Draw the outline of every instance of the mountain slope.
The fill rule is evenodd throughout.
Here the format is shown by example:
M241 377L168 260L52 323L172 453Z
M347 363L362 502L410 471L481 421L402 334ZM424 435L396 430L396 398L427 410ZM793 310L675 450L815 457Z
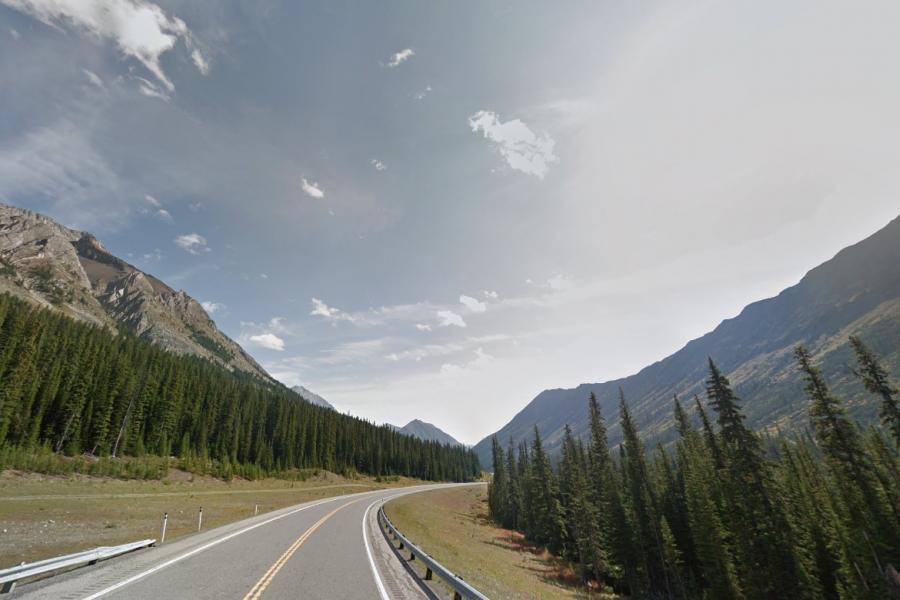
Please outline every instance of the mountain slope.
M291 388L291 390L298 394L304 399L309 402L316 405L335 410L334 406L322 397L314 393L302 386L296 385Z
M113 331L123 325L141 337L175 353L202 356L233 371L243 372L271 381L264 369L236 343L220 331L199 303L184 292L174 290L161 281L109 253L93 235L64 227L51 219L24 209L0 203L0 289L33 303L52 308L80 320L107 327Z
M869 238L839 252L835 257L810 271L800 282L776 296L747 306L737 317L723 321L718 327L670 356L628 377L603 383L583 384L573 389L544 390L496 434L503 444L528 438L536 424L550 450L558 448L567 422L577 435L587 436L587 397L594 390L610 426L610 442L616 444L621 438L617 417L618 387L622 388L643 435L650 441L666 441L673 438L672 394L688 399L696 393L702 396L707 357L712 357L731 381L742 400L748 424L754 427L802 427L807 423L806 400L792 354L793 347L802 342L812 351L833 389L847 400L852 417L865 421L873 419L876 411L875 403L852 374L853 356L846 337L857 334L879 354L895 379L900 377L900 216ZM475 446L482 464L490 465L490 435Z
M435 441L444 444L463 446L461 443L451 436L431 423L424 422L418 419L414 419L402 427L390 426L398 432L413 436L426 441Z

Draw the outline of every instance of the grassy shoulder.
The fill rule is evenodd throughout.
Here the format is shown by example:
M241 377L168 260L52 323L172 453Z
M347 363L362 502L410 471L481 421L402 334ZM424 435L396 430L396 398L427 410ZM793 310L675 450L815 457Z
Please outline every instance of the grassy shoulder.
M385 508L388 517L410 540L489 597L499 599L549 599L600 598L597 594L590 596L584 588L578 585L578 579L570 567L542 550L527 544L519 533L500 528L487 518L486 486L468 486L413 494L390 501Z
M342 494L425 483L407 478L376 479L362 476L347 478L325 471L317 471L304 480L262 479L252 481L235 478L228 482L209 476L202 476L171 468L164 478L156 480L127 480L78 474L59 476L25 472L8 469L0 473L0 568L103 545L112 545L159 536L162 514L169 513L167 540L196 532L198 509L203 508L203 529L207 529L252 516L257 505L260 514L306 501Z

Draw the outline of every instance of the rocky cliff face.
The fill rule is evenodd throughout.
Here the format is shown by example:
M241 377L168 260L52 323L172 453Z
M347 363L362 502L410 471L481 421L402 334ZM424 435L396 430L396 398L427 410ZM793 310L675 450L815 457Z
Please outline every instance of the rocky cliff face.
M116 329L123 325L139 336L175 353L202 356L231 370L248 373L270 381L270 376L239 345L221 332L198 302L183 291L175 291L163 282L109 253L93 235L67 228L46 217L27 210L0 204L0 292L5 291L31 302L57 310L77 319Z

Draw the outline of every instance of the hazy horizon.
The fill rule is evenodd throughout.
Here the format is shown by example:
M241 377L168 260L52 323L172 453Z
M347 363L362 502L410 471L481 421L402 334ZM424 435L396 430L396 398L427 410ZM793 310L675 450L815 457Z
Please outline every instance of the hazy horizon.
M115 0L103 14L94 1L0 0L0 73L11 85L0 102L0 199L95 233L109 250L200 300L220 327L284 384L305 386L345 412L397 426L421 418L469 445L501 427L542 390L624 377L667 355L757 300L774 295L843 248L866 238L898 215L897 115L900 5L883 1L854 6L851 20L843 3L625 4L605 2L450 5L396 2L385 5L255 3L251 6Z

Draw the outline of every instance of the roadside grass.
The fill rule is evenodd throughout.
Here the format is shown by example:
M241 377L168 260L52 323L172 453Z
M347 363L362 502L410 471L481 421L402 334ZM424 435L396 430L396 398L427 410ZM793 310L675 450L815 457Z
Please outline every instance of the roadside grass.
M196 532L199 507L203 507L203 530L252 516L258 503L260 514L296 504L330 496L423 483L409 478L392 478L388 481L361 476L350 479L323 470L303 481L288 481L281 479L240 480L236 478L229 482L209 476L200 476L171 468L162 480L126 480L79 475L55 476L7 470L0 473L0 568L100 546L120 544L146 538L159 538L163 513L169 513L166 541Z
M571 566L526 542L520 533L500 528L487 518L486 486L471 486L411 494L388 502L384 507L387 515L399 530L413 542L438 561L492 599L534 599L619 598L615 595L593 592L580 585L578 576Z

